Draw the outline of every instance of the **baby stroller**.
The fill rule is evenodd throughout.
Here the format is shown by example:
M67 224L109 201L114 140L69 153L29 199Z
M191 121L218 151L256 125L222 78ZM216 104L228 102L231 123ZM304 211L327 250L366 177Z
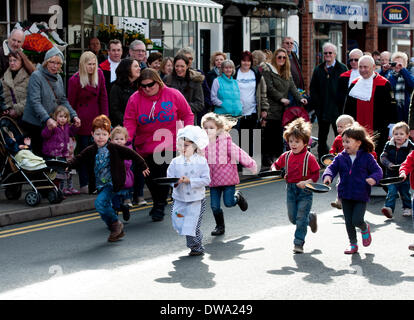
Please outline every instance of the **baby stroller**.
M16 146L19 144L23 145L24 134L13 119L7 116L4 116L0 118L0 188L5 189L5 195L8 200L16 200L20 198L22 193L22 185L29 184L32 190L27 193L25 197L26 204L30 206L35 206L39 204L41 200L41 195L47 198L51 204L60 203L64 198L63 194L56 186L50 178L55 174L56 166L61 167L65 167L63 163L60 164L55 161L50 161L46 162L41 158L34 155L29 151L25 150L15 150L10 147L10 142L14 141ZM23 151L28 155L33 155L35 165L31 164L27 159L20 160Z
M308 113L304 107L298 106L291 106L286 109L283 114L282 121L282 127L284 128L291 122L298 118L302 117L306 122L310 122L310 118ZM318 138L311 136L311 138L309 142L309 148L314 148L317 144Z

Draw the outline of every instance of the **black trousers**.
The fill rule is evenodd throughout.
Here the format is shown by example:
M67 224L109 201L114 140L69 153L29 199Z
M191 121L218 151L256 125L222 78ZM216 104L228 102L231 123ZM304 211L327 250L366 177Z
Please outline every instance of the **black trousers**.
M264 140L264 144L262 147L263 152L263 156L269 160L273 161L281 155L283 151L283 139L282 120L274 120L268 119L270 120L266 120L266 125L263 131L264 137L263 142Z
M153 179L167 176L167 170L169 165L170 164L166 162L158 163L157 158L165 157L164 153L160 154L155 154L148 156L144 158L150 171L150 175L145 178L145 182L151 194L153 201L153 209L151 214L152 216L163 217L164 215L164 209L167 204L167 201L171 187L169 186L160 185L154 182Z
M333 122L322 120L321 121L318 117L318 157L320 158L324 155L328 153L329 153L330 147L328 147L327 142L328 137L330 128L330 126L332 126L334 133L335 137L339 133L337 132L336 121L331 121Z

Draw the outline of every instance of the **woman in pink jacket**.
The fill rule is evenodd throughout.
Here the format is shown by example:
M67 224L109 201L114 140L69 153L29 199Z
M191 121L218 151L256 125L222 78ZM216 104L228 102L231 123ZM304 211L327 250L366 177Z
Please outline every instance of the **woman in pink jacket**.
M201 122L202 126L207 132L210 142L204 151L210 168L210 179L211 177L210 190L211 206L216 223L216 227L211 234L215 236L224 234L225 230L223 210L220 205L222 193L225 207L234 207L237 203L242 211L246 211L248 207L248 203L240 191L235 189L235 185L240 183L238 172L237 163L247 168L254 174L257 172L257 166L255 160L250 157L245 151L233 143L231 136L228 132L232 126L228 120L223 116L211 112L203 116Z
M194 116L189 105L184 97L178 90L165 86L157 72L154 69L148 68L142 71L138 81L138 91L131 95L125 110L123 127L127 128L130 138L134 143L135 149L145 160L150 170L151 174L147 177L145 181L153 199L153 207L150 212L153 221L162 221L164 216L164 209L167 204L167 199L170 187L157 185L152 179L166 176L169 163L175 155L176 147L176 136L178 129L184 126L193 124L194 120Z

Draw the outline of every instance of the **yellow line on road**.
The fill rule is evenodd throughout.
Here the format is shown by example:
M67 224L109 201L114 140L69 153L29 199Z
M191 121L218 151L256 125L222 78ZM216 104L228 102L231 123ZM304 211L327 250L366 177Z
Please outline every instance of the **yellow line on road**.
M27 233L44 230L50 229L67 225L89 221L99 219L100 215L96 212L91 213L75 217L60 219L60 220L41 223L29 226L0 231L0 238L4 238ZM272 178L265 181L261 180L256 180L248 182L243 183L238 185L236 189L246 189L244 188L259 186L283 180L284 179L278 178ZM152 207L152 202L149 202L146 206L134 208L129 212L134 212L141 211ZM206 192L206 196L208 196L210 192Z

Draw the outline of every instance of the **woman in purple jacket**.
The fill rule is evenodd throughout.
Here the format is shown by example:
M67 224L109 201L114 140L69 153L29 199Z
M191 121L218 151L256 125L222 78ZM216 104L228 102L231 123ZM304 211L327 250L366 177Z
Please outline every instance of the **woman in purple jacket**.
M92 129L92 122L94 118L102 114L108 116L108 99L105 84L105 79L102 71L98 68L96 55L90 51L86 51L81 55L79 63L79 71L72 76L69 80L68 89L68 100L70 104L77 113L81 121L81 126L78 132L78 140L77 142L79 153L94 142L91 135ZM86 167L82 166L79 170L79 180L82 193L88 193L88 175Z
M375 146L372 140L363 127L356 123L345 130L342 134L344 151L336 156L332 164L327 167L322 177L324 184L330 184L335 176L339 173L340 179L338 187L338 198L342 199L342 204L348 236L350 241L349 247L345 250L344 254L352 254L358 251L356 232L355 226L361 229L363 246L369 246L371 242L371 237L369 224L364 221L364 217L372 186L376 185L383 176L382 170L374 158L370 153L374 150Z

